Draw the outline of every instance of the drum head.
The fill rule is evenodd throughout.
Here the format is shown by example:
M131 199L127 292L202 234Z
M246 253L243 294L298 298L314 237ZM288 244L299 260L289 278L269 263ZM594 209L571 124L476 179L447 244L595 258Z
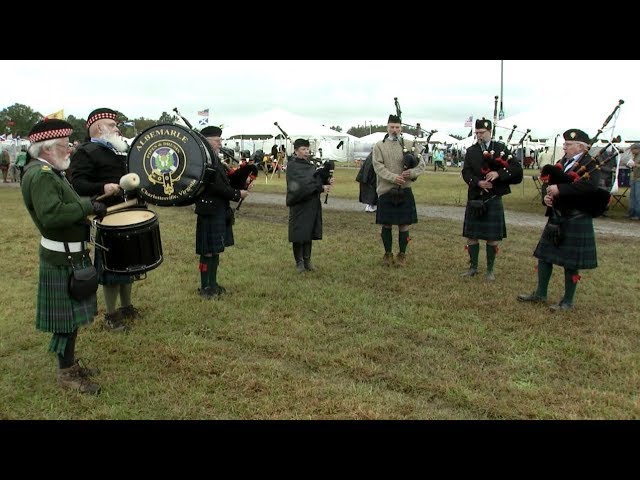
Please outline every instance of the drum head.
M204 188L203 179L206 167L214 156L206 139L198 133L179 125L161 124L145 130L134 139L128 155L128 172L138 174L140 178L139 195L147 202L158 206L185 205L192 204Z
M134 209L130 210L123 210L109 213L98 222L104 226L112 226L114 227L129 226L138 224L154 218L157 215L152 211L144 209Z

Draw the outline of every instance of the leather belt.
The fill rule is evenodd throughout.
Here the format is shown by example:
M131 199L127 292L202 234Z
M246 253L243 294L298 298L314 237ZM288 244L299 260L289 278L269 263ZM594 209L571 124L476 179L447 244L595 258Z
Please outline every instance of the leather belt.
M64 242L56 241L41 237L40 244L45 248L52 251L61 252L66 252ZM83 247L84 242L67 242L70 252L80 252L86 250Z

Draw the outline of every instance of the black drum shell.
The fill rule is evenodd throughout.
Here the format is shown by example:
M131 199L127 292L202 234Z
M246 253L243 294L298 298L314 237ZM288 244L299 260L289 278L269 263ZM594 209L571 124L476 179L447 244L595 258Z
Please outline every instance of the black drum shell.
M183 206L193 204L204 189L204 179L205 171L217 158L205 137L198 132L179 125L169 124L159 124L151 127L141 132L132 142L127 159L129 173L136 173L140 178L138 195L148 203L159 206Z
M102 247L96 247L96 254L102 255L102 263L106 271L124 274L141 274L156 268L163 262L163 256L158 217L154 212L144 208L133 208L111 212L102 219L96 222L96 243ZM122 217L118 225L110 225L103 222L117 218L114 216ZM150 217L145 219L139 219L139 217Z

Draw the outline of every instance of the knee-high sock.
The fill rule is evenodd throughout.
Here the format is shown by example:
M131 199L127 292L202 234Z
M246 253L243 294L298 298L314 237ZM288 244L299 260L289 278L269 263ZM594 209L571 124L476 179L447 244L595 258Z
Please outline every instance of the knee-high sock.
M547 294L548 286L552 273L554 264L540 260L538 260L538 282L535 294L540 297L547 299Z
M475 243L477 244L468 244L467 247L470 259L470 267L476 269L478 268L478 264L479 252L480 247L479 243Z
M405 253L407 248L407 246L410 240L409 233L408 229L407 231L399 231L399 250L401 253Z
M199 262L199 267L201 283L201 290L203 290L209 286L208 279L208 259L211 258L201 255Z
M217 271L219 263L219 254L214 254L210 257L208 257L208 282L210 287L217 287Z
M387 228L383 226L381 230L381 236L383 243L385 253L391 253L392 251L392 230L391 228Z
M492 272L493 270L494 265L496 256L497 255L498 245L490 245L488 242L486 245L487 268L487 272Z
M296 264L303 261L303 244L300 242L292 242L292 245L293 253Z
M309 242L305 242L302 244L303 248L303 259L307 262L309 261L311 257L312 247L312 241L307 241Z
M564 269L565 285L565 289L564 296L562 300L562 303L570 305L573 305L573 301L577 286L577 282L579 278L578 274L578 270L571 270L566 268Z
M116 304L119 294L119 285L103 285L103 290L105 302L106 309L106 313L114 313L116 310Z
M123 284L119 285L120 301L122 307L126 307L132 304L131 298L131 294L132 288L133 283Z
M60 369L67 368L71 367L74 363L75 359L75 346L77 334L77 329L72 332L64 334L58 334L66 337L66 343L64 351L64 354L58 353L58 361Z

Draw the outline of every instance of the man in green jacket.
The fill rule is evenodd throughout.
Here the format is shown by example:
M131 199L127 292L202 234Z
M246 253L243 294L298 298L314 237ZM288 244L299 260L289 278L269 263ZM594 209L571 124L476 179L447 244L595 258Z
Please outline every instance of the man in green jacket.
M61 387L89 394L99 394L101 387L89 379L100 371L96 369L85 368L75 357L75 346L78 327L91 322L97 311L96 292L80 300L74 299L69 292L69 281L72 270L71 262L78 268L90 266L91 262L86 243L89 230L86 216L93 213L102 217L106 212L106 205L77 195L65 177L64 171L69 167L70 160L69 137L72 132L72 125L62 120L54 119L37 123L29 133L30 146L29 153L32 159L26 167L21 186L24 203L35 225L41 234L39 253L39 280L36 304L36 329L54 333L49 346L49 351L56 353L59 365L58 382Z

